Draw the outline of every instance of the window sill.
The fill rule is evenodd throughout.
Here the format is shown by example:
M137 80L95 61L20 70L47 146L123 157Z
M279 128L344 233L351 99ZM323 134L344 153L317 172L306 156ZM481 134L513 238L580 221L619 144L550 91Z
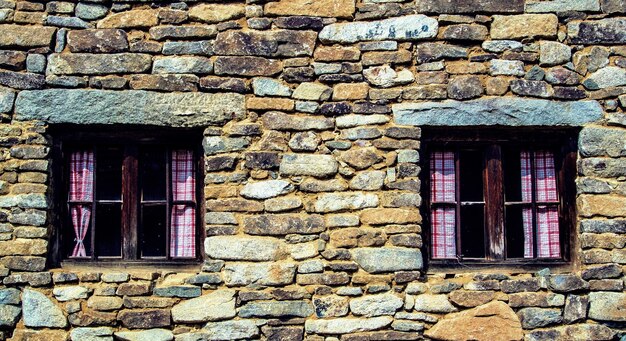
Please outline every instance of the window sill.
M555 272L568 272L575 268L574 262L560 259L556 260L522 260L493 261L481 260L468 260L461 262L454 260L430 260L426 267L426 273L431 274L452 273L450 274L472 272L489 272L528 273L535 272L547 268Z
M109 270L107 271L118 270L128 270L169 271L181 272L190 271L199 272L202 265L202 260L189 260L191 259L166 261L164 260L138 260L134 261L115 259L107 259L95 261L91 260L69 259L61 262L60 267L65 270L82 271Z

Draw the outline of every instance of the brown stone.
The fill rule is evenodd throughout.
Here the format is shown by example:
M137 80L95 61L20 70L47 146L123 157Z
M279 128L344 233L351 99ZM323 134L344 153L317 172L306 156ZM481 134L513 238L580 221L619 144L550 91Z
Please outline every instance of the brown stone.
M158 22L158 14L156 10L146 9L144 10L132 10L113 14L103 19L97 24L97 28L145 28L157 26Z
M581 195L578 199L579 214L586 217L590 217L596 215L608 217L626 217L626 197L611 195Z
M208 90L217 91L225 91L230 92L245 93L250 91L249 86L242 79L234 78L227 78L219 77L210 76L201 78L199 84L200 88Z
M129 82L130 88L140 90L150 90L173 91L195 91L197 88L198 77L194 75L175 75L171 74L161 75L147 75L143 74L141 75L132 75Z
M369 52L363 54L362 59L362 64L365 66L377 65L388 64L397 64L410 63L413 58L411 51L405 50L404 49L397 51L391 51Z
M505 303L496 301L465 311L448 315L446 318L442 319L423 334L429 337L435 339L456 340L470 340L501 341L518 340L523 338L523 333L520 321L514 311Z
M71 52L109 53L128 51L129 46L127 36L124 30L116 29L89 29L87 30L73 30L68 33L67 39L68 46Z
M295 106L295 101L290 99L280 98L253 97L252 97L247 99L246 104L247 109L252 110L273 110L292 111Z
M239 31L229 31L218 33L215 43L214 48L216 55L254 56L277 57L312 56L317 36L316 32L308 31L275 30L273 31L253 31L249 32Z
M208 23L218 23L224 21L240 18L244 16L245 12L245 8L243 4L202 4L192 7L189 11L189 15L190 19Z
M258 76L271 76L280 73L283 69L282 61L266 59L261 57L253 57L249 56L247 57L218 57L215 61L214 67L216 75Z
M151 284L148 282L132 282L128 283L123 283L119 285L116 291L116 294L122 296L134 296L143 295L147 294L151 292Z
M482 41L487 39L489 33L486 27L481 25L471 24L459 24L457 25L451 25L444 28L441 34L441 38L449 40L463 40Z
M72 326L88 327L93 326L100 326L111 325L115 324L117 313L111 312L100 312L89 309L85 309L73 314L71 314L67 317L69 321Z
M8 71L0 71L0 85L1 85L16 89L39 89L44 87L45 81L45 76L38 74L28 73Z
M10 47L14 46L21 47L40 47L50 46L56 30L54 27L32 26L10 25L0 25L0 47Z
M449 297L452 302L457 305L464 307L474 307L485 304L491 301L495 298L495 292L491 291L470 291L456 290L451 293Z
M418 210L399 209L391 208L385 208L379 209L375 208L365 210L361 215L361 222L365 224L375 225L398 224L421 223L421 216Z
M501 16L497 15L493 17L493 21L491 25L491 39L516 39L532 37L540 37L553 38L557 35L558 20L557 16L553 14L522 14L524 15L506 16Z
M353 100L366 99L369 91L369 87L368 83L354 83L352 84L338 84L333 87L333 100L339 101L346 100Z
M177 299L162 297L124 297L123 301L124 307L129 308L165 308L173 306Z
M282 0L275 2L271 2L265 5L264 11L266 15L277 16L283 16L300 15L307 16L330 17L336 17L347 18L352 16L355 11L355 0L319 0L315 1L305 0Z
M442 14L443 13L449 14L464 13L488 12L495 13L520 13L524 11L524 0L510 0L506 1L496 0L419 0L417 3L417 12Z
M0 67L11 70L19 70L25 67L26 58L27 54L23 52L19 51L0 51Z
M96 75L116 73L141 73L149 70L152 63L152 59L150 55L144 54L129 53L111 54L98 54L74 53L72 54L52 54L49 58L48 72L52 74L61 75Z
M157 40L174 39L211 38L217 36L217 29L215 25L191 25L189 26L159 26L153 27L149 30L151 38Z
M222 199L218 200L208 200L206 204L206 208L210 211L225 212L231 211L232 212L260 212L264 210L264 207L262 203L257 201L242 199Z
M147 310L123 310L118 315L118 319L124 327L132 329L137 328L146 329L150 328L167 327L171 325L170 310L154 309L149 309Z
M13 337L9 340L14 341L68 341L68 332L61 330L38 330L20 329L16 329L13 334Z
M382 157L376 153L376 149L371 147L366 148L350 149L349 151L345 152L341 155L341 160L345 162L351 166L357 169L365 169L377 163L382 161Z
M315 61L321 62L342 61L357 61L360 59L361 53L359 49L352 47L320 47L315 50L314 57Z
M24 255L28 256L33 255L42 255L46 253L48 244L46 240L40 239L17 239L9 241L0 241L0 256L13 256Z

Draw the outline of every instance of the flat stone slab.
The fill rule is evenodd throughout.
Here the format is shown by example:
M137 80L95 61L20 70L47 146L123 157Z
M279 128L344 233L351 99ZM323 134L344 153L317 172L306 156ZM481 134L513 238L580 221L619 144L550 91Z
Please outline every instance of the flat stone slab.
M182 127L197 127L215 124L221 124L235 118L242 118L245 114L245 100L243 95L237 94L177 93L167 93L136 90L117 91L105 90L86 90L53 89L45 90L21 91L17 97L15 107L15 118L20 121L33 120L39 120L52 124L131 124Z
M449 100L441 102L407 103L396 104L392 106L394 119L397 124L419 126L581 126L587 123L599 120L603 117L603 110L599 103L594 101L561 102L536 99L528 99L508 97L481 99L470 101L457 101Z
M359 22L332 24L325 27L319 34L319 39L324 42L353 43L359 41L396 40L418 40L432 38L436 36L438 29L438 23L436 19L421 15L410 15L408 16L400 17L370 22Z

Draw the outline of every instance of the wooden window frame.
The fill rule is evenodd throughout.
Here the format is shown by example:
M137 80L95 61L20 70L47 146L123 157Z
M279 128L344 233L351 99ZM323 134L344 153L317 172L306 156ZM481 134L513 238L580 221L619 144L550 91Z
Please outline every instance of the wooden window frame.
M203 185L204 173L203 151L201 145L202 131L195 129L178 130L174 129L152 129L148 132L145 128L130 128L120 132L108 127L92 128L76 132L70 127L56 127L50 131L54 137L53 141L52 156L53 180L51 185L54 189L54 211L61 213L53 217L53 224L61 228L54 231L52 238L53 244L52 248L51 265L68 266L76 265L113 266L146 265L150 266L163 265L197 265L203 258L202 241L205 237L205 231L203 227L204 211ZM71 246L71 241L67 240L72 226L69 211L69 151L87 147L94 148L94 170L96 169L98 147L119 146L123 151L122 168L122 188L121 257L98 257L95 248L95 239L97 234L95 205L98 200L95 195L98 182L94 171L94 194L90 227L91 233L91 255L85 258L71 258L68 251ZM166 257L140 257L140 237L141 232L140 211L143 203L139 195L139 185L140 173L138 152L140 147L161 147L166 154L166 200L162 200L166 205ZM171 258L169 245L170 239L171 207L180 201L174 201L171 191L171 152L175 149L193 149L196 169L195 208L196 231L195 236L195 258Z
M424 128L423 132L422 165L424 170L421 175L423 200L422 213L425 229L424 251L429 255L426 260L432 267L440 268L500 266L507 265L531 269L535 269L539 267L568 265L573 261L572 247L576 242L575 226L576 218L576 166L578 129L531 130L519 129L514 130L494 128L490 131L479 129L460 129ZM504 209L506 204L504 197L504 176L502 147L513 147L522 146L533 150L547 148L555 152L559 206L559 218L561 254L560 259L535 258L506 258L507 247ZM457 259L433 259L431 249L430 155L431 151L441 150L443 148L455 150L456 202L457 225L456 223ZM464 147L479 147L485 149L485 156L483 160L483 178L485 209L485 258L477 258L463 259L458 256L461 252L461 237L459 219L461 202L459 189L460 171L457 151ZM533 208L536 206L533 189ZM534 251L536 256L536 238L534 238L535 246ZM533 221L533 228L536 229L536 221ZM496 195L487 195L487 193L496 193Z

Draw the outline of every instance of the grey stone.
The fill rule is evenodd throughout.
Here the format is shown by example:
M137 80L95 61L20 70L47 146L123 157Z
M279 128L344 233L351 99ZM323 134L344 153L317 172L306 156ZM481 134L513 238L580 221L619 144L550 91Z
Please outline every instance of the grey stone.
M415 78L412 72L408 69L404 69L397 72L387 64L373 67L364 70L363 75L370 84L381 87L386 88L401 85L412 83Z
M134 331L119 331L114 333L116 339L123 341L169 341L174 340L174 335L171 330L161 329L148 329L150 330Z
M167 297L171 297L190 298L197 297L201 295L201 288L197 286L191 285L162 285L154 288L153 292L155 296ZM169 321L169 311L168 316L167 320ZM153 327L155 325L150 325Z
M338 163L331 155L318 155L296 154L285 154L282 159L280 166L280 173L284 175L308 175L316 177L324 177L336 174L338 170Z
M589 287L588 283L576 275L568 274L551 275L549 283L551 289L556 292L571 292L586 289Z
M622 234L626 233L626 220L622 219L614 219L610 220L582 220L581 225L581 232L594 233L618 233Z
M578 44L622 44L626 43L626 18L609 18L605 19L592 21L572 22L568 24L567 29L571 43Z
M540 64L549 66L562 64L568 62L571 58L571 48L564 44L558 42L548 41L540 41Z
M20 296L21 292L17 289L13 288L3 288L5 289L0 289L0 304L13 304L15 305L20 304L21 301Z
M53 16L46 16L46 25L51 26L63 27L70 28L89 28L90 26L88 23L79 18L75 17Z
M67 301L81 299L85 299L88 297L89 289L85 287L81 286L64 286L62 287L55 287L53 290L53 294L57 300L62 302Z
M370 273L376 273L400 271L420 270L423 267L422 256L421 252L417 249L383 247L385 248L358 248L351 251L352 257L364 270Z
M6 88L0 88L0 113L7 113L12 111L14 102L16 96L14 91L10 89Z
M589 302L588 296L570 295L567 298L563 313L563 320L568 324L584 320L586 319Z
M404 300L401 298L393 294L379 294L375 295L371 295L350 299L350 310L355 315L360 315L368 317L386 315L392 315L404 305Z
M351 180L349 185L351 189L358 190L369 190L367 191L375 190L379 190L383 187L386 176L386 172L382 171L368 171L364 172L360 172Z
M78 124L130 124L171 126L175 127L190 126L204 126L212 124L220 124L234 118L241 117L245 114L244 96L239 94L177 93L168 93L144 91L76 90L62 89L35 91L23 91L18 94L15 106L16 120L39 120L53 124L63 123Z
M258 328L253 320L238 320L234 321L210 322L205 325L202 330L203 334L207 339L199 338L188 339L188 341L195 340L212 340L225 341L239 339L252 339L258 336L259 332Z
M525 76L524 64L522 61L494 59L490 63L490 75L494 76L498 75L517 76Z
M28 72L38 73L42 73L45 71L46 63L46 59L44 55L40 54L30 54L27 56L26 63L26 68Z
M543 13L577 11L596 12L600 10L600 5L598 0L559 0L545 1L531 0L526 2L525 7L525 12L530 13Z
M212 321L226 320L236 316L235 305L236 301L234 297L236 292L233 290L217 290L205 295L181 302L173 307L171 311L174 323L196 323Z
M522 50L523 44L517 41L511 40L491 40L482 42L482 48L489 52L500 53L509 50L515 51Z
M438 103L408 103L396 104L392 106L394 121L398 124L420 126L466 126L489 125L518 126L580 126L586 123L596 121L603 117L603 110L597 101L558 102L536 99L527 99L507 97L483 99L462 102L452 101L446 101Z
M63 313L63 311L41 292L29 289L25 289L23 293L22 302L23 320L26 327L40 327L63 328L67 326L67 320Z
M379 202L378 196L375 194L370 194L358 192L348 192L346 193L329 193L320 195L315 202L314 207L314 212L324 212L322 213L350 210L355 210L367 208L377 207Z
M243 223L245 232L254 235L280 235L297 234L299 235L321 233L325 228L324 221L321 215L277 214L266 214L264 215L257 215L245 217Z
M288 143L289 146L292 151L315 151L320 143L322 139L316 133L309 131L304 132L298 132L294 133Z
M108 283L120 283L125 282L129 280L130 276L128 273L122 272L109 272L102 275L101 278L102 281Z
M469 75L467 76L457 76L452 79L449 83L447 89L449 98L462 100L465 99L469 99L479 97L484 94L484 89L479 76Z
M458 310L448 301L447 295L443 294L423 294L415 297L414 310L418 311L434 313L448 313L453 312Z
M255 95L260 96L276 96L287 97L291 96L292 92L289 86L277 80L270 78L260 77L258 78L254 78L252 82L252 87Z
M380 329L390 325L394 318L387 316L379 316L381 317L365 318L346 318L328 319L312 320L310 319L305 321L305 329L307 333L320 334L346 334Z
M416 49L416 59L418 64L421 64L436 61L442 59L453 59L464 58L468 56L468 49L460 46L453 45L441 43L424 43L418 45Z
M281 318L288 317L309 317L314 313L314 309L311 303L304 301L255 301L242 306L239 310L238 315L243 318L258 317L264 318L271 317Z
M208 256L215 259L228 260L261 261L277 260L282 252L283 244L277 239L271 238L244 236L213 236L205 239L205 251Z
M626 0L600 0L601 4L602 11L605 13L626 13Z
M538 81L521 79L511 80L510 85L511 91L515 94L522 96L529 96L547 98L552 96L553 92L552 87L544 81Z
M98 327L92 328L78 327L80 328L75 328L70 331L70 339L73 341L113 341L113 329L109 327Z
M237 151L245 149L250 143L250 137L239 137L235 138L214 136L208 136L204 138L202 143L204 151L206 155L210 155Z
M215 37L218 31L216 25L204 25L182 26L175 25L177 26L158 26L150 28L149 32L152 38L156 40L174 39L207 38Z
M351 115L343 115L336 118L336 124L338 128L347 128L360 126L365 125L384 124L390 121L388 115L380 115L376 114L372 115L363 115L353 114Z
M562 322L561 309L550 309L536 308L530 307L532 308L524 308L518 311L517 314L524 329L532 329Z
M62 75L102 75L120 73L139 73L146 72L150 68L152 61L151 56L146 54L130 53L106 54L73 53L71 54L51 54L48 58L47 74Z
M0 327L5 328L13 328L19 320L21 312L21 308L16 306L0 304Z
M596 320L622 322L626 321L626 312L623 308L626 303L626 293L606 292L593 292L589 294L589 300L590 304L589 309L589 318Z
M297 266L295 263L275 262L270 263L229 263L225 265L223 272L224 283L228 286L245 286L249 285L274 286L288 285L293 283Z
M254 182L250 182L246 184L240 192L240 195L246 198L251 199L267 199L272 198L292 192L294 189L293 185L289 182L284 180L267 180L269 181Z
M392 39L395 40L416 40L432 38L436 36L438 28L438 23L436 19L430 18L423 15L411 15L407 16L369 22L359 22L339 24L332 24L324 27L319 35L319 39L323 42L328 43L338 42L339 43L352 43L360 41L375 41Z
M333 89L325 85L316 83L305 82L298 85L291 96L296 99L311 101L325 101L329 99L332 93Z
M214 54L212 41L200 41L186 42L168 41L168 42L163 43L162 55L194 55L211 56Z
M210 59L205 57L191 56L178 56L174 57L163 57L154 60L152 71L154 73L186 74L184 73L193 74L208 74L213 72L213 64Z
M421 13L434 13L438 14L443 13L473 13L480 12L503 13L519 13L524 11L524 0L511 0L507 1L489 0L458 1L442 0L421 0L417 2L417 10Z
M267 129L278 130L294 130L298 131L311 130L326 130L334 128L334 122L332 118L289 115L281 112L272 111L265 114L262 119L264 124Z
M583 81L583 85L590 90L595 90L626 85L626 69L624 69L619 67L609 66L598 70L592 74Z
M75 6L75 15L79 18L86 20L94 20L102 18L108 13L108 7L94 3L80 2Z
M587 157L601 156L618 157L622 157L626 156L626 130L622 129L618 129L599 126L590 126L581 130L579 141L579 149L582 156Z

